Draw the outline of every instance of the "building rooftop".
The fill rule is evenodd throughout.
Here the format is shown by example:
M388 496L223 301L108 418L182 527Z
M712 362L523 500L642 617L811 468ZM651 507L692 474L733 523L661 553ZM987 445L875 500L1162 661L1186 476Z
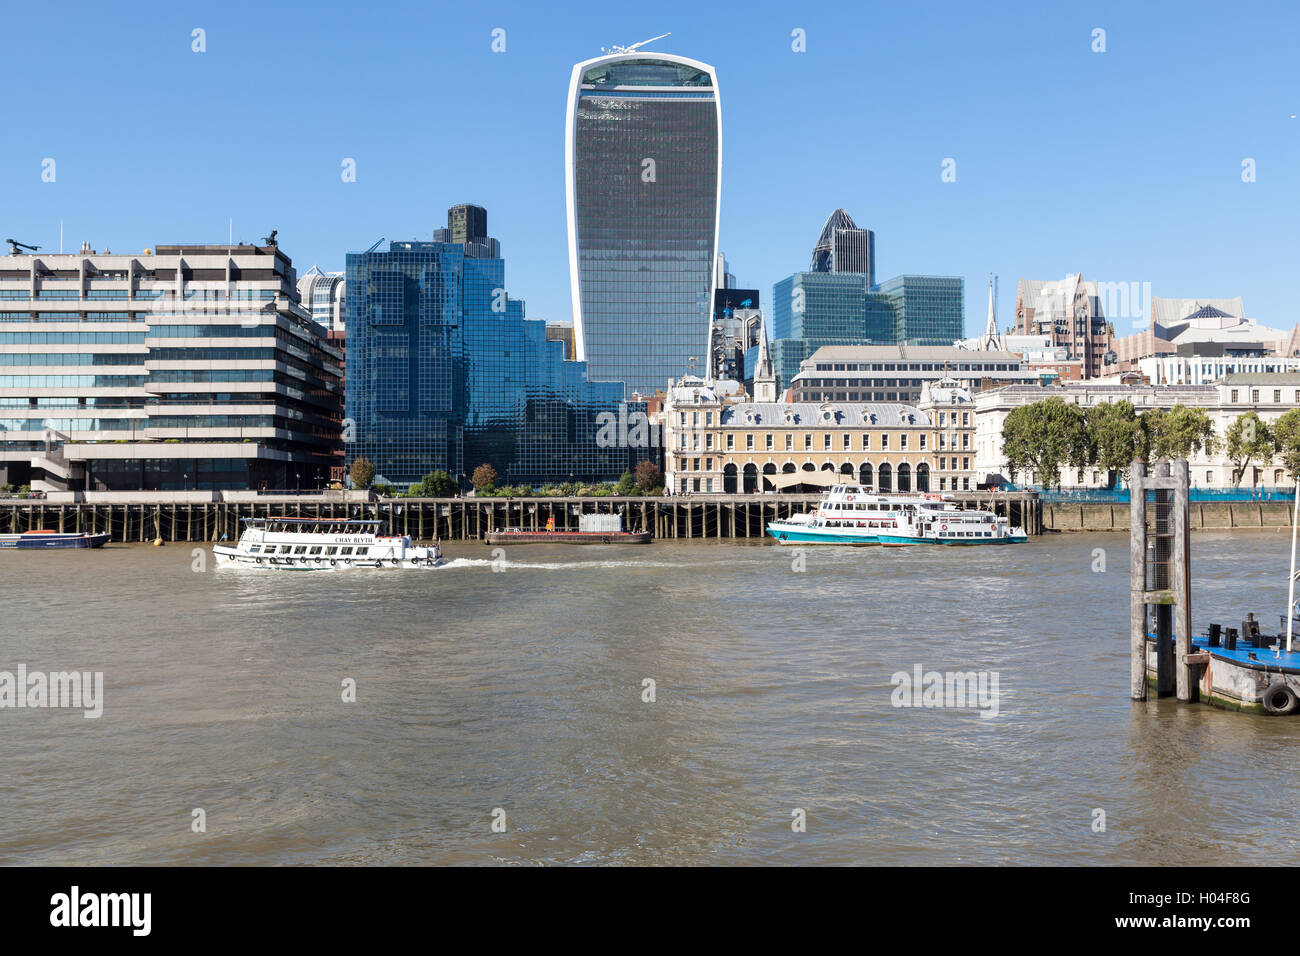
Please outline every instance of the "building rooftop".
M1258 385L1283 385L1300 386L1300 372L1282 372L1278 373L1235 373L1224 376L1221 380L1222 384L1243 386Z
M904 361L969 363L973 361L983 361L1020 363L1020 355L1009 351L975 351L952 346L854 345L850 346L824 346L816 350L805 362L834 362L886 360Z

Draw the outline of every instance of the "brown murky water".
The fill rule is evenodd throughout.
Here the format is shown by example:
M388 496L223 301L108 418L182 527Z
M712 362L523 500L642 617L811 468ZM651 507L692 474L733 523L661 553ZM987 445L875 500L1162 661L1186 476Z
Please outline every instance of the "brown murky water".
M0 669L104 671L104 716L90 721L74 710L0 709L0 863L90 864L465 863L1156 863L1300 863L1293 808L1300 723L1127 698L1127 537L1061 534L1017 547L959 551L808 549L803 573L791 551L759 542L515 548L499 573L483 545L452 545L450 567L429 573L194 571L190 546L111 546L99 552L0 553ZM1193 537L1194 626L1258 611L1270 626L1286 603L1287 534L1244 533ZM892 673L927 669L999 672L1000 713L891 706ZM207 833L191 832L192 809L206 811ZM791 832L794 808L806 811L807 832ZM642 679L656 680L656 702L642 702ZM505 810L506 833L492 832L493 808ZM1106 832L1092 832L1093 808L1106 811ZM356 703L341 700L344 679L356 680ZM1100 547L1108 570L1092 571Z

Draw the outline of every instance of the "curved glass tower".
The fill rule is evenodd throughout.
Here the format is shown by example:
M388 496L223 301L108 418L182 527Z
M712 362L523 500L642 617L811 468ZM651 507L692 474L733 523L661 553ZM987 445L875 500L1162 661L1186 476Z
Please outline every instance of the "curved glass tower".
M708 367L708 341L714 293L720 197L721 119L715 70L707 64L673 55L632 52L604 56L575 65L571 78L566 125L566 180L568 241L576 359L587 362L590 380L624 382L628 391L651 392L694 369L702 375Z

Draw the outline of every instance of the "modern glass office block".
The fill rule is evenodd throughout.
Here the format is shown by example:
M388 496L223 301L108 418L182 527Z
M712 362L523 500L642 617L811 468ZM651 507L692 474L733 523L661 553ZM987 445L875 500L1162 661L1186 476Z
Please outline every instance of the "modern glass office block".
M479 464L492 464L503 483L539 484L551 481L616 479L629 464L627 447L602 447L597 440L600 412L616 413L624 391L621 383L589 383L583 363L566 361L564 343L547 339L545 320L527 320L523 300L511 299L505 291L504 259L476 255L494 245L471 240L465 244L442 242L394 242L388 250L347 256L349 334L347 373L348 416L355 422L357 440L348 447L348 460L366 456L384 479L401 487L419 480L431 470L444 469L464 483Z
M629 391L653 392L689 371L693 357L697 373L704 371L714 296L720 187L721 124L715 74L711 66L681 57L638 53L602 57L575 65L571 82L566 129L566 178L569 248L576 355L587 362L592 380L624 382Z
M893 302L895 317L894 337L897 343L926 346L948 346L964 337L964 280L960 277L902 275L882 282L878 289Z

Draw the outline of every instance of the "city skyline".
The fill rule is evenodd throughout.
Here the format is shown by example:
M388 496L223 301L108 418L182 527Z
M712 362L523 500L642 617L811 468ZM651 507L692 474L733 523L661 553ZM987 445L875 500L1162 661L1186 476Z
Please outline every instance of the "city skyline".
M235 240L254 241L275 227L300 269L342 270L344 256L378 240L429 238L450 201L473 201L495 210L498 234L512 243L514 286L536 316L562 321L571 314L564 236L563 134L566 81L571 67L609 45L673 31L650 49L709 61L728 90L720 244L741 286L765 290L800 267L828 208L850 207L862 226L890 236L877 271L884 276L916 267L981 283L990 271L999 275L998 326L1012 325L1014 280L1081 270L1100 281L1150 283L1155 296L1244 296L1247 314L1271 326L1289 326L1297 319L1286 272L1296 248L1289 220L1300 190L1294 177L1296 92L1284 70L1286 30L1266 29L1286 8L1264 4L1249 22L1221 22L1190 7L1185 18L1103 4L1078 13L1021 7L997 26L949 4L930 12L756 11L741 23L669 4L647 16L619 12L574 26L553 13L506 7L482 14L394 5L409 31L336 30L328 14L306 21L291 11L261 11L251 33L245 4L198 14L164 10L148 24L127 26L100 7L73 4L83 12L55 37L28 7L12 11L13 32L30 38L11 60L11 96L56 101L86 88L127 91L137 102L136 119L123 126L110 110L86 112L74 127L54 109L15 116L11 139L24 147L0 155L0 185L8 198L3 234L56 251L63 221L65 253L82 244L137 253L160 235L196 242L223 242L233 217ZM846 123L840 100L826 104L815 92L832 66L843 96L859 96L868 108ZM275 97L231 105L228 90L256 75L277 90ZM449 129L491 145L471 164L445 145ZM460 70L479 78L469 94L438 94L437 75ZM288 67L272 54L289 39L314 51ZM985 303L970 297L965 334L983 331ZM56 52L83 65L74 75L41 69ZM870 50L872 68L856 79L838 66ZM1210 43L1216 52L1212 74L1188 51ZM190 80L164 90L149 80L159 70ZM814 154L807 146L832 130L837 148ZM322 106L347 121L297 120ZM356 182L341 182L341 163L355 160ZM943 160L955 159L956 182L941 181ZM947 67L932 77L923 65L941 56ZM891 43L866 45L872 29L891 36ZM41 181L46 159L55 160L55 182ZM1105 30L1105 52L1093 52L1096 29ZM203 30L204 52L194 53L192 31ZM1243 182L1245 160L1253 161L1257 181ZM438 70L427 69L430 46L436 47ZM184 115L217 117L187 124Z

